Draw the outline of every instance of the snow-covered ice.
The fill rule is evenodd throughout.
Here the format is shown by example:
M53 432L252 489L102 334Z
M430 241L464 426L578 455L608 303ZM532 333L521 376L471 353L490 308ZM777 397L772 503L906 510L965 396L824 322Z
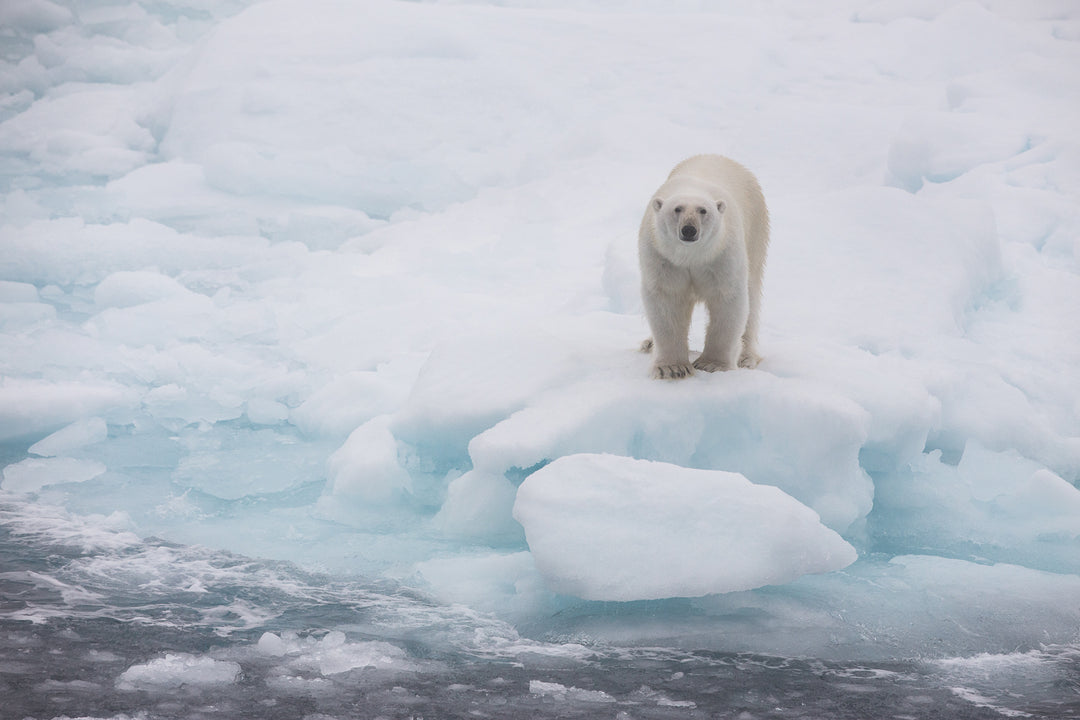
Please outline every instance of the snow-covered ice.
M157 628L134 608L168 603L162 626L217 627L226 646L157 644L106 662L93 692L55 666L28 697L117 695L119 705L24 706L23 716L146 714L139 698L243 695L247 676L265 678L280 698L329 697L372 666L382 715L417 706L418 679L460 664L412 644L419 631L465 653L482 652L460 638L502 622L544 647L652 646L837 659L923 658L970 712L1065 712L1022 703L969 670L996 667L989 658L1019 658L1028 699L1068 686L1080 613L1080 171L1080 9L1065 0L840 0L774 3L325 0L11 0L0 4L0 495L11 552L14 624L122 617ZM649 379L636 259L636 228L648 196L676 161L696 152L722 152L749 166L762 183L774 222L764 298L760 367L666 383ZM279 560L333 582L400 588L399 632L278 604ZM716 710L677 682L639 677L628 691L526 666L514 696L532 711L598 706L589 698ZM347 594L304 589L302 600L328 612ZM458 682L473 700L500 687L495 676ZM705 562L709 542L729 547L745 566ZM420 598L451 613L414 626ZM196 547L234 559L179 561ZM704 327L697 317L690 347L701 349ZM263 587L238 601L224 588ZM925 717L915 700L893 714Z

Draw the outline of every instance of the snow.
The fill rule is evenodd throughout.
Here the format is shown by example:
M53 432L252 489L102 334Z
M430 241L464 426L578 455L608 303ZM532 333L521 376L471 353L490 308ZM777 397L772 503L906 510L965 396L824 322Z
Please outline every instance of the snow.
M13 0L0 8L0 492L62 518L122 517L125 531L386 580L511 620L539 634L576 631L629 643L699 637L718 648L815 654L1002 653L1026 643L1075 642L1080 516L1080 146L1080 108L1066 88L1080 84L1080 13L1068 2L791 1L734 7L679 3L301 1L169 2ZM660 384L649 379L637 275L636 228L646 199L674 163L695 152L723 152L752 168L764 187L774 225L765 285L761 367ZM230 683L229 667L172 655L130 668L130 685L184 675ZM701 594L702 632L681 625L678 600L622 623L593 599L675 598ZM282 673L357 669L388 648L310 639L312 664ZM702 547L726 547L746 563L720 566L700 560ZM608 555L635 548L641 565ZM703 344L700 316L690 346Z
M840 570L856 560L856 551L835 532L821 525L816 513L776 488L755 485L739 474L687 469L673 465L606 455L566 455L528 477L518 490L512 514L522 525L539 570L555 591L592 600L634 600L731 592L782 584L806 574Z

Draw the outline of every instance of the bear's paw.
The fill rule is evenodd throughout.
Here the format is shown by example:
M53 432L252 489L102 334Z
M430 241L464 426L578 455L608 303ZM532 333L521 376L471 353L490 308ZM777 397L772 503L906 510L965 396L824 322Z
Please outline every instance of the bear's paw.
M742 368L755 369L762 360L762 357L752 350L743 350L738 361L738 366Z

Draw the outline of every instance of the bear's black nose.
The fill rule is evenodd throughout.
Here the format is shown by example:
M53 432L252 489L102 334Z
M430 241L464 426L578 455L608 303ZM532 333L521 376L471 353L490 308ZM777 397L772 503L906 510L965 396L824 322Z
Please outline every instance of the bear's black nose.
M686 225L681 228L681 236L684 241L691 242L696 240L697 234L697 229L691 225Z

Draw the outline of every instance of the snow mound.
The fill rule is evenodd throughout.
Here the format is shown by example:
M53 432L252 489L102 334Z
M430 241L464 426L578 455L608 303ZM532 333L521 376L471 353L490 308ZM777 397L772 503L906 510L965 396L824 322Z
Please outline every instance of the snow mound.
M840 570L856 560L856 551L835 532L822 525L816 513L775 487L755 485L740 474L682 468L674 465L609 455L582 454L565 456L531 475L521 486L512 512L523 527L538 568L554 591L587 599L620 601L699 596L786 583L803 575Z

